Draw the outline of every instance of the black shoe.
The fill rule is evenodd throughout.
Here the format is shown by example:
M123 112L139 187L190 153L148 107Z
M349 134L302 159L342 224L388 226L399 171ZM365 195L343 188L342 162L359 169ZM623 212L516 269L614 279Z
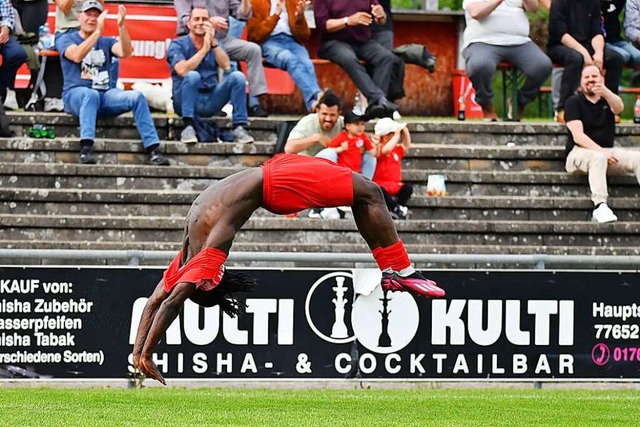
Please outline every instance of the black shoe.
M265 118L269 115L259 104L249 108L248 114L250 117L254 117Z
M362 116L364 121L368 121L376 118L380 118L387 117L385 107L381 105L376 103L377 104L372 104L367 107L363 116Z
M373 104L368 106L363 117L367 120L370 120L376 118L384 118L386 117L393 118L394 112L398 111L398 106L394 103L384 98Z
M152 150L149 155L149 163L153 165L162 166L166 166L170 165L170 163L168 159L161 153L159 149L155 148L157 149Z
M399 108L398 105L390 101L385 99L385 100L380 101L379 104L382 105L385 110L386 116L392 118L394 112L398 111Z
M92 147L86 147L82 148L79 156L80 162L83 164L96 164L96 160Z
M397 204L390 212L390 213L393 219L398 219L403 220L407 218L408 212L408 208L404 206Z

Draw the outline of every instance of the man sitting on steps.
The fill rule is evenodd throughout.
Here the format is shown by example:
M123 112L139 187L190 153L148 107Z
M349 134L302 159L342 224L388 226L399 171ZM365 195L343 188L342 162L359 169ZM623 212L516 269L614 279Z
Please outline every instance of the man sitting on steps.
M112 37L102 37L107 12L98 0L86 0L82 5L79 16L80 30L66 35L59 40L58 48L60 53L64 84L63 89L63 96L65 111L79 118L81 139L80 162L86 164L96 163L93 149L97 117L111 117L133 110L134 121L142 138L143 144L149 156L149 162L154 165L169 165L169 161L163 155L160 150L159 138L146 100L142 93L135 91L124 91L112 87L110 80L111 59L114 55L120 58L132 56L131 40L125 25L126 9L121 4L118 10L117 21L119 32L119 41Z
M615 127L614 115L622 112L624 108L623 100L604 85L604 78L596 65L589 65L582 70L580 85L580 93L569 98L565 106L565 120L569 132L566 150L566 170L570 173L582 172L588 175L591 197L595 207L592 220L602 223L617 221L617 217L607 205L608 192L607 185L607 174L621 174L634 173L640 184L640 151L626 150L614 147Z
M239 71L230 72L218 85L218 66L227 72L230 68L229 57L219 45L215 36L216 29L210 21L208 10L202 7L196 7L191 10L188 22L189 33L172 41L167 54L167 59L170 65L173 84L173 100L175 111L184 118L185 128L181 134L181 142L186 143L194 143L198 141L194 127L194 120L198 117L210 117L220 112L227 102L231 102L233 109L233 132L235 142L250 143L255 140L244 128L248 121L247 108L245 97L246 83L244 75Z

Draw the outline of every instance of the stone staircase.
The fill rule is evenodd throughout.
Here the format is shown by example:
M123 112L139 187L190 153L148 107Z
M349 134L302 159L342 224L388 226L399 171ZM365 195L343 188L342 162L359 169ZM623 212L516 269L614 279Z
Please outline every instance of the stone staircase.
M586 176L570 176L564 172L565 128L552 123L485 123L424 120L409 121L415 146L404 163L404 177L416 186L410 205L412 214L409 220L395 222L400 234L411 253L434 254L521 254L638 255L640 244L640 188L633 176L613 177L610 181L610 205L620 220L612 224L590 223L591 206ZM55 128L57 137L54 141L21 137L0 140L0 248L178 250L181 240L184 215L197 194L213 181L246 167L257 166L272 155L277 119L252 120L251 133L262 142L247 145L225 144L199 144L188 146L167 139L181 130L180 120L162 116L154 117L166 152L172 163L169 167L148 166L131 116L99 122L97 148L99 165L78 164L77 120L63 114L15 114L10 115L13 128L22 136L34 122ZM368 251L352 220L311 220L303 213L296 218L279 217L260 209L238 234L232 251L364 252ZM446 175L447 197L426 197L426 183L429 174ZM638 143L640 129L626 123L618 127L620 145L631 147Z

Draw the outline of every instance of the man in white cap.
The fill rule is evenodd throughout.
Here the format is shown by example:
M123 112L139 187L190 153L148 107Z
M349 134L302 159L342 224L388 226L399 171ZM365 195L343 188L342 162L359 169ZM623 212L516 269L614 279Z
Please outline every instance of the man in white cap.
M406 123L397 122L389 118L382 118L375 124L373 141L376 149L377 160L376 169L372 180L380 186L388 209L394 219L406 219L409 212L406 204L413 192L413 188L411 184L402 181L402 173L401 162L411 145L411 137Z
M126 58L132 56L131 40L125 25L126 9L122 4L118 8L117 22L120 39L102 36L107 12L98 0L85 0L78 16L81 30L69 34L59 40L58 49L60 53L64 83L63 88L63 96L65 111L79 118L80 126L80 162L86 164L96 163L93 149L97 117L107 117L116 116L129 111L133 111L134 120L141 136L143 144L149 156L149 163L156 165L168 165L169 161L165 158L160 150L159 138L146 100L142 93L135 91L124 91L112 87L110 80L111 57Z

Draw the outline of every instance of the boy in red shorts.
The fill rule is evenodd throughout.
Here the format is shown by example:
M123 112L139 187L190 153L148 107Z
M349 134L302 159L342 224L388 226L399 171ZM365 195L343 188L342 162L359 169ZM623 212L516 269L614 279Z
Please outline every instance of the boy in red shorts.
M134 365L145 375L167 384L151 357L152 352L180 311L187 298L204 307L220 305L221 310L232 316L242 313L245 304L236 299L232 293L251 290L256 281L245 275L224 270L224 264L236 233L260 206L274 213L286 214L317 207L351 206L357 227L370 248L382 274L381 288L385 291L408 291L417 295L429 297L443 297L445 292L432 281L415 272L402 242L399 238L378 186L360 175L324 159L292 154L282 154L274 157L258 168L245 169L211 185L196 198L186 216L182 249L172 262L147 302L142 314L133 351Z

